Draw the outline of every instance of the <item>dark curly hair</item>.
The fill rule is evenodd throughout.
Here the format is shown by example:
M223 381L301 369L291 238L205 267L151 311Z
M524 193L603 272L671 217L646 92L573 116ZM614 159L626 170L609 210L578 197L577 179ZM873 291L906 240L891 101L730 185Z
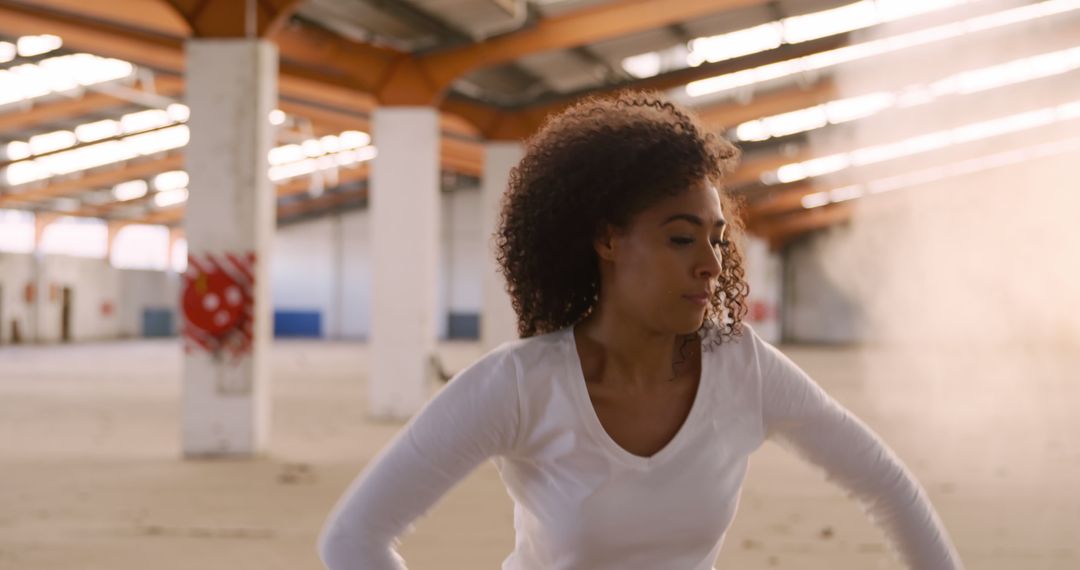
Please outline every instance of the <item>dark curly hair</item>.
M591 97L548 119L538 132L528 139L523 159L510 173L509 188L503 198L495 239L497 259L518 320L518 334L523 338L543 334L574 324L589 314L599 299L600 283L599 261L593 246L594 236L606 224L625 229L632 217L665 197L677 195L705 177L719 189L723 175L731 169L739 156L739 150L724 139L706 130L690 112L657 93L625 92L610 98ZM727 245L723 251L721 271L707 314L698 334L720 329L716 343L740 333L748 292L739 245L744 229L735 198L721 190L721 205L727 220Z

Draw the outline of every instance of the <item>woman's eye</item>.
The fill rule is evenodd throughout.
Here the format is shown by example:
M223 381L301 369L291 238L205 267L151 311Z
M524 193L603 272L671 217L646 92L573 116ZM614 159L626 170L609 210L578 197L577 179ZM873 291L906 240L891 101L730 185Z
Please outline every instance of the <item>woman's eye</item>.
M670 242L681 245L686 245L690 244L694 242L694 238L680 237L673 237L669 239L672 241ZM712 240L711 243L713 247L726 247L730 245L730 241L725 239L719 240Z

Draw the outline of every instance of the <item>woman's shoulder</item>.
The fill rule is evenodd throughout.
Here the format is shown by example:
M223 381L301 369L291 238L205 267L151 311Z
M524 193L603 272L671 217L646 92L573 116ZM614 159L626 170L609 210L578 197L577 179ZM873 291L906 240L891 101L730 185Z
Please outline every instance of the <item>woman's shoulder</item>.
M529 419L550 400L553 387L552 378L566 371L564 353L561 349L561 330L547 334L501 342L452 378L439 396L454 402L455 414L483 416L494 425L513 426L496 447L504 454L511 453L528 433Z
M778 374L787 374L797 367L775 346L760 336L753 326L742 322L740 334L726 337L719 343L705 350L704 357L711 358L711 370L715 371L719 376L739 385L759 387Z
M712 328L703 338L704 354L708 355L727 364L755 364L763 357L762 352L771 347L755 330L749 323L741 322L738 334L721 337L720 328Z
M556 364L564 361L563 342L565 338L565 328L546 334L504 341L488 351L476 360L467 368L458 373L459 376L482 371L486 373L499 372L498 377L520 379L523 374L541 372L554 369Z
M523 362L534 365L547 363L565 356L565 343L570 327L566 327L547 333L524 338L519 338L504 342L499 348L512 353L519 363Z

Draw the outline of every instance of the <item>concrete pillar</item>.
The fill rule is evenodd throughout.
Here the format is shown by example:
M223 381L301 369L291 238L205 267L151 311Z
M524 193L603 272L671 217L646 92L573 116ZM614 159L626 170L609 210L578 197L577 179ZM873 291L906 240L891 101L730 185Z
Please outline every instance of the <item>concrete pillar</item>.
M481 342L485 350L489 350L506 341L518 338L516 316L505 288L505 280L499 272L495 256L495 233L502 197L507 189L510 171L521 160L524 151L521 142L494 142L486 144L482 189L482 202L481 226L485 247L482 265L483 275L483 301L480 322Z
M59 219L59 215L46 212L36 212L34 217L35 222L34 253L36 254L41 252L43 241L43 236L46 228L51 224Z
M373 140L379 152L372 165L370 196L373 272L371 354L369 386L369 413L373 419L405 420L413 415L428 399L431 374L428 362L435 349L435 332L440 224L439 123L437 111L427 107L386 107L375 110Z
M29 283L30 295L32 299L30 309L29 329L27 337L35 342L44 342L46 338L44 329L47 316L49 302L50 286L45 268L45 255L42 248L44 234L47 227L59 219L59 215L45 212L36 212L35 217L35 230L31 279Z
M168 264L167 271L170 272L174 271L172 262L175 249L179 240L186 239L183 227L171 226L168 229L169 235L168 239L167 254Z
M187 44L186 92L191 136L186 152L186 167L190 177L185 227L188 244L188 269L183 278L180 310L185 354L183 361L182 438L184 456L250 455L262 450L268 439L270 393L267 361L271 332L268 261L275 224L275 196L267 171L272 132L268 116L276 106L277 52L273 43L255 39L189 40Z
M129 224L124 222L114 221L109 220L107 223L106 261L110 266L113 265L113 246L116 238L120 231Z

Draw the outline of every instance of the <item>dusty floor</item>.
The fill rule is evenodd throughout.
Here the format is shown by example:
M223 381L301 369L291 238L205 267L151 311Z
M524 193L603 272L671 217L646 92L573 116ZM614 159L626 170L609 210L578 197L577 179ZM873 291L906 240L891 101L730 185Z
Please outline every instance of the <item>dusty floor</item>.
M256 460L186 461L179 459L179 351L174 341L136 341L53 347L0 347L0 569L318 570L315 537L330 507L363 465L400 426L364 421L364 344L279 342L274 349L273 437L269 454ZM823 348L796 348L788 352L835 397L859 415L897 451L927 489L970 569L1080 569L1080 375L1077 351L955 351L935 357ZM881 534L843 493L784 450L769 443L753 456L740 508L717 568L859 569L898 568L885 554ZM479 469L448 495L401 545L411 569L495 569L512 546L511 504L490 464ZM454 371L480 354L473 344L444 344L439 348Z

